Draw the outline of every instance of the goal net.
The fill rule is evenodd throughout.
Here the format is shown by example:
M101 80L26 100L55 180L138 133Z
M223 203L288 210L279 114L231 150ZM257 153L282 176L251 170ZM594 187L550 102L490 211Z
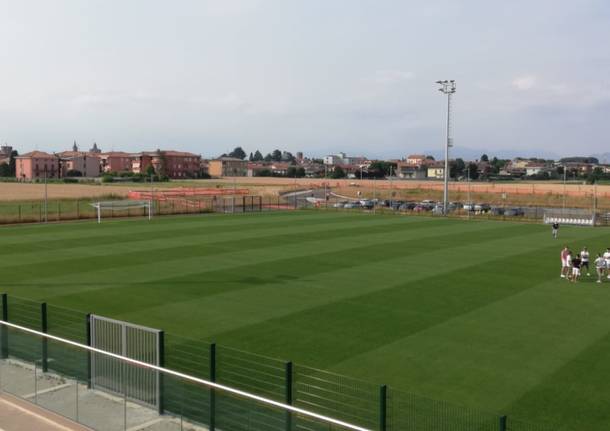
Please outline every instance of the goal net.
M120 200L116 201L102 201L89 204L97 209L97 217L98 223L101 223L102 216L104 212L112 214L116 212L125 214L126 213L128 214L130 209L144 208L149 220L152 218L152 208L151 201L137 200Z
M595 213L590 210L573 208L568 208L564 209L547 209L544 213L544 223L549 224L555 223L572 225L591 226L595 226Z

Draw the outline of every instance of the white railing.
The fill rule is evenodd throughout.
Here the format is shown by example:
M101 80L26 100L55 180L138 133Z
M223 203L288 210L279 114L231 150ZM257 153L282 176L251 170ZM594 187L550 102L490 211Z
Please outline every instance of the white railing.
M83 381L76 377L56 373L53 363L56 359L50 354L50 371L44 374L34 358L39 358L37 350L44 340L62 348L68 348L84 353L95 354L117 361L125 366L124 381L120 383L126 387L130 377L137 376L132 367L149 370L163 375L165 379L175 379L178 383L193 385L207 391L214 389L218 396L229 396L239 402L240 418L248 417L248 406L242 403L251 400L253 410L265 408L276 414L284 411L288 420L297 422L301 420L325 426L325 429L334 430L372 431L360 426L221 384L103 350L70 340L0 320L0 341L3 347L10 344L9 357L0 359L0 390L28 399L52 410L59 410L49 405L55 405L58 401L48 401L43 398L54 390L70 389L70 396L63 395L58 397L63 402L72 396L72 389L76 394L76 405L65 407L70 412L59 411L64 415L95 429L96 425L82 418L84 413L91 415L92 409L103 409L103 402L80 401L87 394L89 401L92 392L100 392L99 396L107 403L114 401L122 403L124 417L122 429L146 430L146 423L157 424L161 421L170 421L182 423L191 419L187 417L178 417L175 412L160 416L150 410L130 414L141 419L144 423L137 426L128 426L128 400L126 395L124 399L112 394L105 394L90 387L90 382ZM255 420L248 420L249 426L238 429L259 430L273 429L263 425L258 426ZM26 381L32 374L34 378L33 391L28 392L30 385ZM79 359L87 365L86 355L80 355ZM48 382L54 378L59 379L55 385ZM189 403L189 400L180 399L176 403ZM131 408L146 409L142 405ZM192 405L184 405L185 408L193 409ZM13 347L12 342L19 344L17 348ZM19 373L23 374L20 383ZM225 426L223 431L230 429ZM302 429L295 425L295 429Z

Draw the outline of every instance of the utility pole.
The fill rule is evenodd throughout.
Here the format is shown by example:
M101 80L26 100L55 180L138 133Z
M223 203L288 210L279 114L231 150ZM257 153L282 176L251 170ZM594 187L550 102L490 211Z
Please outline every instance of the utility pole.
M452 140L451 119L451 106L452 96L456 91L456 87L455 80L449 80L439 81L441 80L435 82L441 86L440 91L447 96L447 115L446 136L445 153L444 176L443 210L443 214L447 216L448 204L448 189L449 167L449 148L453 146Z
M468 215L468 219L470 219L470 215L472 208L471 196L470 177L470 163L467 168L467 172L468 190L468 208L469 206Z

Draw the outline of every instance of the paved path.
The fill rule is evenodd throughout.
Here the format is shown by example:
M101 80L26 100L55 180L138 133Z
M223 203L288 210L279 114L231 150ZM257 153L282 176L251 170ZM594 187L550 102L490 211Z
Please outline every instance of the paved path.
M62 417L40 408L32 404L12 397L4 394L0 394L0 431L47 431L87 431L89 429L79 425Z

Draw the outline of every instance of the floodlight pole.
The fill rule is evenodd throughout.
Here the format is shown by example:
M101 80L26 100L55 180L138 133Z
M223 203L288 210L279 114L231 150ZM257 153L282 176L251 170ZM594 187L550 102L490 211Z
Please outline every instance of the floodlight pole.
M47 178L47 167L45 164L44 173L44 197L45 219L45 223L48 223L48 199Z
M563 165L563 209L565 213L566 203L566 188L567 174L567 170L565 165Z
M448 80L440 81L441 80L435 82L440 85L439 91L447 95L447 114L446 137L445 151L444 178L443 207L443 214L447 216L448 208L448 189L449 167L449 148L453 146L451 134L451 106L452 96L456 91L456 87L455 80Z

